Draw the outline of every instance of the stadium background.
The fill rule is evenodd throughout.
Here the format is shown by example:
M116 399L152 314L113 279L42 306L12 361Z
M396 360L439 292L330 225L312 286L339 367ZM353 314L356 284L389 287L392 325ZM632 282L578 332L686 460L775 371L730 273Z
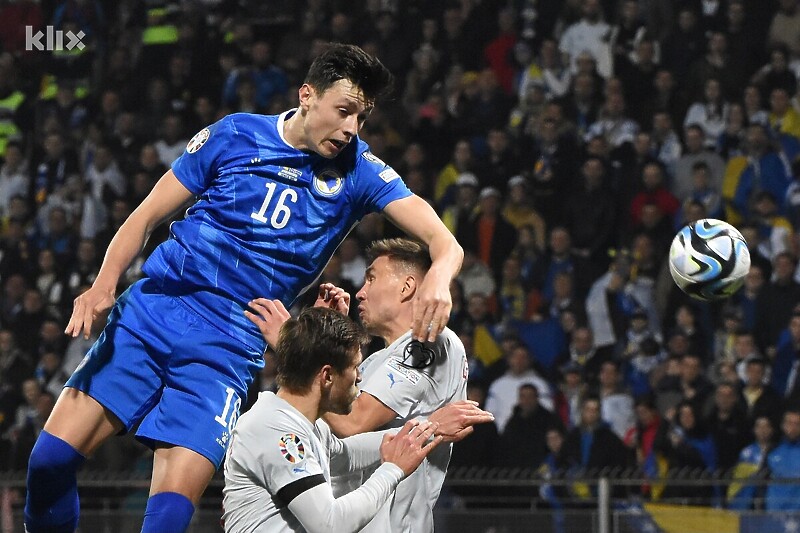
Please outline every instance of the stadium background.
M64 381L83 356L89 342L62 335L73 298L92 282L112 234L198 130L229 112L277 113L293 106L301 79L314 56L330 41L355 43L378 56L397 77L395 96L375 109L361 134L376 154L398 170L412 190L431 202L468 252L463 271L453 288L454 308L450 325L464 340L470 359L473 398L484 396L499 420L455 448L451 477L440 502L440 528L479 531L539 528L568 531L607 527L598 512L598 476L612 480L605 506L617 531L668 529L666 523L652 502L692 503L716 511L699 519L717 531L790 530L800 523L792 514L767 517L762 509L795 510L799 504L788 478L800 478L800 470L766 471L739 453L753 442L753 423L763 414L775 432L768 449L780 446L782 412L798 401L800 201L800 10L797 0L691 0L233 1L0 0L0 474L2 531L15 531L28 453ZM749 242L754 266L743 289L727 302L707 305L688 299L673 286L663 262L672 236L685 222L710 216L736 223ZM151 457L128 437L113 440L87 464L83 485L86 531L137 529ZM366 218L322 275L356 293L364 271L363 245L398 231L376 216ZM582 448L581 400L596 395L600 398L604 446ZM39 50L26 42L26 27L34 34L49 29L83 34L83 49ZM214 483L195 522L197 531L216 530L220 484ZM123 278L121 290L140 276L143 259L168 233L164 224ZM269 364L251 393L275 387ZM731 476L759 476L729 491ZM800 454L795 439L787 438L785 454ZM686 521L672 531L696 530Z

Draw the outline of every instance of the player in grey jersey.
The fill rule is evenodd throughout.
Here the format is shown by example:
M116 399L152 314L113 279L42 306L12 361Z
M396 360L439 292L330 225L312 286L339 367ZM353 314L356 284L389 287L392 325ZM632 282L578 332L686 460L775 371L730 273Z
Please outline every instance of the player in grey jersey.
M357 531L372 518L402 479L410 474L441 441L442 437L431 438L437 424L429 422L409 422L398 432L369 433L343 440L333 437L326 425L318 420L323 413L348 413L356 396L360 374L358 367L361 361L360 346L366 338L362 329L348 318L333 310L312 308L287 322L282 329L277 346L279 393L263 392L251 410L244 414L233 432L225 463L224 522L226 533L272 533L302 531L316 532ZM380 461L384 460L361 488L335 500L330 484L330 468L348 472Z
M405 239L391 239L374 242L367 252L369 262L364 285L357 295L361 320L370 333L384 338L388 346L370 356L361 366L363 380L351 413L344 415L327 414L324 419L338 437L343 438L365 432L400 427L408 420L416 417L441 422L445 417L456 416L472 423L463 425L466 429L456 432L448 431L449 425L441 424L436 433L451 441L461 439L470 432L472 424L491 420L490 415L463 401L466 397L467 365L465 350L457 335L447 328L432 342L421 343L412 339L411 330L414 304L418 289L432 265L427 251L421 244ZM440 493L450 456L451 445L442 445L432 452L417 471L402 482L387 503L365 529L369 531L426 533L433 530L433 507ZM269 306L275 316L258 325L269 341L269 322L280 322L280 310L275 310L274 302L259 299L257 304ZM335 487L339 494L361 485L366 472L348 480L345 488Z

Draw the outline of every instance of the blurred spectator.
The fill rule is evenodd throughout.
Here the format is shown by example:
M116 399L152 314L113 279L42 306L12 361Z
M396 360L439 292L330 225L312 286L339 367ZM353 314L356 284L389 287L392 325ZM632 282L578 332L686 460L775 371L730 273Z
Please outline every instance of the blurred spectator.
M578 55L583 52L590 52L597 63L598 72L605 78L609 77L612 72L611 52L609 42L612 28L603 19L602 7L599 0L583 0L581 4L581 20L566 28L560 40L559 48L566 58L573 66L573 70L577 68L576 61Z
M713 390L713 386L703 373L703 366L700 357L693 353L687 353L681 356L675 356L678 362L676 374L667 373L656 385L656 397L662 412L666 411L666 406L677 398L685 402L690 402L699 409L702 408Z
M341 260L341 276L348 281L355 287L362 287L367 265L362 253L362 247L357 239L351 236L343 241L338 250Z
M536 60L527 66L521 77L518 89L518 95L520 100L524 99L534 87L540 87L545 98L550 99L559 98L565 95L569 89L571 78L569 67L565 66L561 58L556 41L551 38L545 38L539 48L539 54Z
M16 196L27 197L30 179L27 160L23 156L21 143L14 141L7 143L5 157L0 168L0 218L4 219L9 216L9 210L11 199Z
M658 160L664 165L670 177L675 175L677 163L682 153L682 146L679 138L673 127L672 119L669 113L664 110L659 110L654 113L652 121L652 129L651 136L654 147L654 151Z
M651 394L653 390L653 382L657 369L664 361L665 355L659 343L655 338L648 336L638 343L629 343L627 348L636 347L633 351L626 350L623 354L623 369L624 381L635 399L645 394ZM643 322L644 315L640 314L639 321Z
M782 332L776 347L776 351L771 379L772 388L782 397L786 398L790 402L800 401L800 312L795 310L790 317L787 329Z
M474 294L478 294L486 298L494 294L496 286L495 278L491 270L477 256L475 252L466 248L462 267L456 279L460 282L464 289L464 293L469 297Z
M685 144L686 150L676 163L671 189L672 193L679 199L686 199L691 193L692 185L692 170L699 161L706 164L710 172L710 186L715 190L721 190L723 174L725 167L725 163L719 155L705 150L705 134L703 129L695 124L690 124L685 129Z
M685 201L696 201L702 203L704 210L705 216L709 218L719 218L723 216L723 206L721 196L718 190L711 185L711 171L707 164L703 161L699 161L693 165L691 170L692 186ZM680 212L677 216L681 216Z
M461 139L455 143L450 161L439 173L435 180L434 193L434 200L436 205L441 209L450 205L454 200L454 194L453 187L456 183L459 177L466 173L470 172L475 164L471 147L468 140Z
M57 262L55 254L50 249L44 249L39 252L37 264L38 266L35 276L35 284L42 296L49 316L56 318L63 319L63 312L70 301L69 295L63 275Z
M738 102L734 102L730 104L726 125L719 137L716 151L726 160L730 160L744 154L746 133L747 119L744 106Z
M600 157L590 156L584 162L581 168L581 185L579 190L569 197L565 206L565 223L572 240L573 251L581 257L590 260L595 272L599 272L606 267L607 250L611 247L615 230L616 217L614 197L608 188L605 163Z
M611 347L600 347L596 346L592 330L586 326L582 325L575 328L572 335L567 352L561 355L560 360L563 364L575 364L580 368L583 379L590 383L594 382L604 361L612 360L612 352Z
M756 309L756 322L754 330L757 336L758 346L766 356L772 357L775 352L775 346L781 332L788 324L791 316L800 299L800 285L793 278L797 262L794 256L788 252L782 252L776 256L773 264L774 268L772 278L764 288Z
M499 280L502 269L503 261L508 257L516 242L517 238L517 231L505 218L500 211L502 196L499 190L493 187L486 187L481 190L478 199L478 206L466 224L459 224L456 236L460 244L466 249L473 251L481 262L490 268L495 278Z
M777 426L770 417L761 416L756 418L752 425L752 429L755 440L742 450L732 473L733 480L740 480L750 478L761 478L763 469L767 466L767 456L775 446L775 427ZM727 492L727 499L728 507L740 511L746 511L754 509L762 510L762 500L767 487L761 484L749 485L741 481L730 483Z
M535 385L528 383L524 383L518 387L518 397L517 402L513 409L513 413L507 422L500 438L500 443L505 452L498 457L497 465L502 466L520 468L538 468L547 454L546 433L553 428L564 430L558 417L539 403L539 392Z
M618 437L601 419L600 400L596 397L589 396L581 401L581 412L579 425L568 432L561 450L563 464L569 468L575 468L586 472L590 475L596 475L605 470L621 469L629 465L630 453Z
M795 407L791 407L784 413L781 426L783 437L777 447L768 454L767 463L772 479L798 478L799 482L797 485L772 483L767 485L765 500L766 511L795 511L800 509L800 411Z
M601 417L610 427L619 438L623 439L635 425L634 406L634 401L632 397L623 387L619 364L615 361L606 361L601 366L598 375L598 393L601 403Z
M527 383L536 387L538 391L538 403L545 409L552 411L554 407L553 393L548 382L533 369L531 356L527 348L520 344L513 348L507 357L508 370L505 374L498 378L490 385L486 402L486 409L495 415L495 422L501 435L513 413L514 408L518 400L518 393L520 386Z
M58 353L51 351L45 351L41 356L35 371L36 378L43 391L52 394L54 398L59 394L65 383L69 377L62 369L62 358Z
M521 168L520 158L511 142L508 132L504 129L499 127L494 127L489 130L486 137L487 152L480 162L481 170L478 176L480 183L484 186L492 186L502 191L506 189L511 190L509 180L520 172Z
M633 120L628 117L625 98L621 91L609 94L596 122L592 123L585 135L586 141L602 135L612 149L617 149L626 143L633 143L636 135L639 130L639 125Z
M704 82L703 100L694 102L689 108L684 121L684 129L692 125L696 125L703 129L706 147L712 149L717 146L720 137L724 131L728 119L729 107L724 98L720 81L715 78L710 78Z
M773 88L769 96L770 111L769 118L769 123L775 133L789 135L795 138L800 138L800 111L792 107L790 101L790 94L785 87L780 86Z
M160 135L154 146L162 165L169 167L175 159L182 154L185 149L188 140L185 136L183 121L178 114L169 114L160 121Z
M521 142L521 152L525 174L528 178L528 192L534 207L543 217L548 228L563 223L564 218L562 208L575 186L575 175L580 164L574 156L578 149L576 137L572 134L560 134L558 122L554 119L549 117L535 122L535 131L526 133ZM547 107L561 112L561 107L556 104L551 104Z
M41 155L37 158L38 162L34 166L35 174L31 183L30 196L37 206L44 204L49 194L66 183L68 178L79 171L77 157L74 151L67 146L63 134L56 132L51 132L46 135L43 142Z
M569 361L560 368L560 378L558 384L558 393L563 399L563 406L560 415L565 426L569 429L573 428L579 423L580 417L580 402L587 392L587 385L583 377L583 370L582 366L575 362Z
M780 43L772 48L769 55L769 62L758 70L753 77L752 82L757 85L761 93L762 98L765 102L776 87L783 87L790 94L794 94L797 87L797 79L796 75L790 68L790 56L787 47ZM798 0L785 0L796 3Z
M676 24L663 43L663 65L670 70L676 80L685 80L690 66L695 60L701 56L704 50L704 37L702 31L698 24L698 17L696 11L686 4L678 9Z
M759 301L766 285L767 276L765 276L763 265L754 259L758 257L751 252L751 267L749 271L745 276L743 288L734 294L732 301L736 308L741 314L742 326L752 331L756 327L757 311L760 306Z
M649 478L657 476L655 450L655 441L663 421L655 405L654 399L649 395L638 397L635 404L636 425L629 430L624 439L624 443L635 450L636 463Z
M265 41L256 41L250 47L250 69L237 69L230 73L225 83L223 91L223 104L233 107L237 101L237 88L245 76L250 76L254 84L255 94L255 101L259 108L266 110L269 106L270 102L275 96L284 94L288 88L288 81L285 74L280 68L273 64L272 49L271 45Z
M641 308L650 309L652 305L649 287L645 286L640 286L634 278L633 265L630 254L627 250L618 250L614 255L614 259L606 273L598 278L592 286L586 299L586 310L590 326L594 336L594 342L597 347L612 352L618 341L623 337L629 316L635 310Z
M497 10L497 28L496 35L483 49L484 60L494 73L500 85L507 94L512 94L514 73L513 54L517 40L517 15L516 10L510 7L506 7Z
M721 315L720 327L715 331L712 352L713 360L717 362L724 361L735 362L736 358L734 348L735 341L737 333L743 326L743 315L742 310L730 305L724 308Z
M778 255L790 249L793 230L792 226L786 218L780 214L780 207L774 196L769 191L761 191L753 194L751 222L758 226L758 232L762 240L758 247L762 255L773 263Z
M696 478L700 470L713 471L717 468L717 453L714 441L701 421L696 404L689 401L683 401L676 406L674 416L669 423L661 424L654 446L667 460L671 479ZM695 505L709 504L712 492L712 486L692 484L684 485L672 482L667 485L662 494L664 498L682 498Z
M455 200L452 205L445 208L441 215L442 220L454 236L458 231L459 225L468 225L474 211L477 207L479 185L477 177L473 174L469 172L465 172L457 177L455 184Z
M738 388L735 383L724 382L717 384L712 406L706 420L706 424L714 441L717 452L717 468L727 471L735 465L742 449L752 438L750 424L745 410L740 402Z
M481 466L486 467L493 466L495 462L493 452L499 440L497 427L494 421L476 427L470 437L454 444L450 462L447 468L454 469L460 467L466 467ZM467 386L467 399L476 402L483 409L487 394L484 386L471 380Z
M769 382L769 370L768 363L764 358L755 357L747 360L745 368L745 378L741 392L744 400L749 422L752 424L758 417L769 417L776 426L779 421L779 416L783 409L783 402L781 397L771 388L767 386Z
M518 258L510 256L503 263L501 279L499 284L497 293L498 311L501 321L505 322L529 320L535 317L541 318L542 298L538 290L531 290L526 287L522 278L520 262Z
M642 190L634 196L630 206L631 223L635 226L641 223L642 211L644 205L649 203L657 205L662 214L672 219L678 210L680 205L677 199L669 191L667 187L663 168L660 163L652 162L644 165L641 178Z
M800 57L800 5L797 0L779 0L780 10L774 15L768 31L767 39L769 46L782 45L786 46L792 55L796 57Z

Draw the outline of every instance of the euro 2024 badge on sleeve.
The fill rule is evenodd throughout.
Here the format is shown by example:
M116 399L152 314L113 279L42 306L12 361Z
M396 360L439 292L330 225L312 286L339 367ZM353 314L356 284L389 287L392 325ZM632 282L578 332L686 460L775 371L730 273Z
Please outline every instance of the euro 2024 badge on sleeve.
M283 458L293 464L295 464L303 460L305 453L305 447L301 439L296 434L289 433L282 436L279 440L279 447Z
M187 143L186 151L190 154L197 152L206 142L210 136L210 132L209 128L204 128L193 136L191 140Z

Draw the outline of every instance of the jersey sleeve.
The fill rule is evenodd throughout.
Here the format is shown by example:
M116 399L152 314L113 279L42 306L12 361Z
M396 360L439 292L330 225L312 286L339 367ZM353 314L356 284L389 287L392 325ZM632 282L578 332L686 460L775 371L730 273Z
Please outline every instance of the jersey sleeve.
M236 434L232 443L228 461L229 465L254 477L272 494L277 503L287 505L298 495L315 486L326 482L320 460L314 453L310 436L299 428L268 428L263 426L255 429L250 428L246 431Z
M421 402L432 397L436 392L431 378L425 368L414 368L403 363L403 353L408 345L399 347L399 352L390 357L377 368L373 369L369 376L360 385L361 390L370 394L403 418L409 417Z
M359 154L356 163L356 193L364 208L364 214L381 211L391 202L400 199L410 196L411 192L395 170L380 159L367 150Z
M218 172L222 155L225 151L230 149L231 143L235 142L232 124L232 119L228 116L201 130L192 137L182 155L173 162L172 169L179 181L191 192L197 195L208 189Z

